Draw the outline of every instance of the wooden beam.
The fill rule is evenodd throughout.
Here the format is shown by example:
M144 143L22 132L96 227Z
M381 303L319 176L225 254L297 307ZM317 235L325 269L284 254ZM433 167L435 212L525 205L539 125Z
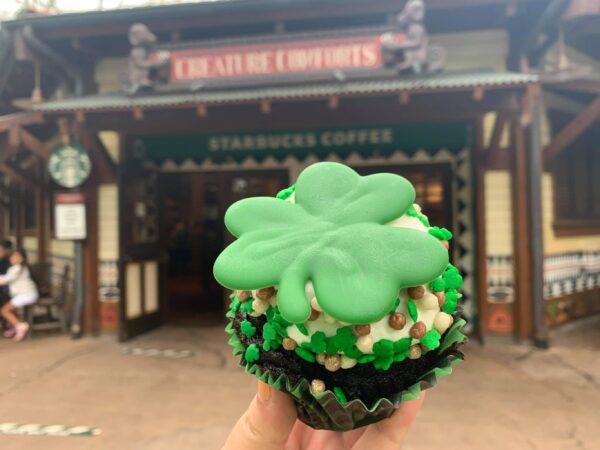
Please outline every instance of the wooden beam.
M513 256L515 311L516 318L514 329L518 338L523 339L531 338L533 334L533 306L532 301L533 295L531 282L533 261L530 249L530 217L529 210L532 206L529 199L527 160L526 152L529 151L526 144L524 128L520 126L520 121L516 115L511 119L512 137L512 160L511 183L512 205L513 239Z
M14 147L18 147L21 145L20 128L21 127L16 126L12 126L8 131L8 141L9 145Z
M484 160L485 167L488 167L492 162L498 158L498 154L500 150L500 146L503 134L506 124L508 120L508 115L503 112L498 112L486 154L485 161Z
M15 113L2 116L0 116L0 132L4 132L15 126L24 126L43 123L44 119L42 113Z
M8 144L4 148L2 152L0 152L0 163L3 163L7 161L19 151L19 147Z
M544 150L544 157L546 164L554 159L573 142L595 121L600 117L600 96L597 96L586 108L562 129L554 138L551 142Z
M43 188L42 184L35 177L8 163L2 162L0 165L0 171L3 171L5 174L18 183L22 184L34 190Z
M47 160L52 152L52 149L29 132L24 129L20 129L20 135L23 145L30 151L38 156L43 160Z
M49 221L49 193L47 189L39 189L35 194L36 204L37 226L37 236L38 240L37 244L38 258L38 262L45 263L47 260L47 242L50 229L48 225ZM39 178L43 180L46 167L46 162L40 159L37 167Z
M486 230L485 213L485 174L483 132L483 117L481 116L474 120L475 140L475 148L473 154L473 163L475 167L475 180L474 193L475 201L476 257L475 274L477 298L477 310L479 314L478 329L477 331L482 342L488 327L489 312L488 293L487 268Z

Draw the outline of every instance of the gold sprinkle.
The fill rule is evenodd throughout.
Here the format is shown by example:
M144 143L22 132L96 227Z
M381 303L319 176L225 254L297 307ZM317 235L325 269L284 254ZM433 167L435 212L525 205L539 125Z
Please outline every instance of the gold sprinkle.
M369 324L365 324L367 325L354 325L353 328L354 334L357 336L364 336L369 334L371 330L371 328Z
M236 291L236 293L237 298L242 302L243 302L252 298L252 293L249 291L245 291L240 290Z
M422 350L420 344L415 344L417 345L412 345L409 349L409 356L408 354L409 359L416 359L420 358L422 354Z
M267 287L269 288L258 289L256 293L256 297L261 300L265 300L265 301L271 298L275 293L275 289L272 287Z
M325 391L326 387L325 382L319 379L313 379L311 383L311 391L314 393L321 393Z
M415 339L419 339L423 337L426 333L426 325L422 322L415 322L410 329L409 333L411 337Z
M322 353L316 355L316 362L324 366L327 355L328 354Z
M416 300L420 299L424 296L425 292L425 288L422 286L413 286L415 287L410 287L407 289L407 293L410 298Z
M286 338L283 338L282 345L285 350L292 351L297 347L297 344L295 340L288 337L284 337Z
M406 318L404 314L398 312L391 314L389 317L388 323L390 327L396 330L400 330L403 329L406 324Z
M325 359L325 367L328 371L333 372L334 372L340 369L341 364L341 360L339 355L327 355Z

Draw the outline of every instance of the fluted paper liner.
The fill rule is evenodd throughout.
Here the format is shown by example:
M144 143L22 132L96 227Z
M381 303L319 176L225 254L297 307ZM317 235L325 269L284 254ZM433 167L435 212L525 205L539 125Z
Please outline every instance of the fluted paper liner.
M310 389L310 382L303 378L294 385L285 374L274 377L268 370L255 363L247 363L245 371L253 374L260 380L279 390L289 393L294 399L299 419L308 425L316 429L327 429L337 431L347 431L377 422L390 416L401 403L419 398L422 391L435 385L438 379L448 375L452 372L452 366L462 361L462 355L458 352L451 352L440 360L436 366L424 374L410 387L387 398L378 399L370 409L358 398L341 405L333 392L329 390L313 395ZM462 319L458 319L444 335L437 352L444 352L453 346L465 342L466 336L460 331L466 322ZM242 356L245 350L230 321L225 330L231 337L228 342L233 348L234 356Z

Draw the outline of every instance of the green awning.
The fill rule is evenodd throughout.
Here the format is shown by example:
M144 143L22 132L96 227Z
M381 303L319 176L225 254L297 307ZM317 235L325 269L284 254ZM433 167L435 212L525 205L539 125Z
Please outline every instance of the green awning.
M343 158L352 153L357 153L363 157L374 155L388 156L396 150L401 150L409 155L414 154L417 150L436 151L443 148L453 153L471 145L471 132L469 124L464 122L445 122L441 123L410 123L391 125L383 125L279 131L263 131L217 134L173 135L140 137L139 142L143 143L146 159L160 165L169 160L178 165L190 160L199 163L209 160L216 163L229 162L240 162L249 156L260 162L269 156L281 161L291 154L300 161L310 155L316 155L322 158L333 155Z

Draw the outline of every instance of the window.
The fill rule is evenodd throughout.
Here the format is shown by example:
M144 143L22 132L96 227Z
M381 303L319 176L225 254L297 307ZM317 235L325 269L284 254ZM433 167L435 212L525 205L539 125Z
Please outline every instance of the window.
M553 166L555 213L555 220L554 225L558 235L570 235L600 233L600 149L593 141L585 139L575 146L566 150L555 159Z

